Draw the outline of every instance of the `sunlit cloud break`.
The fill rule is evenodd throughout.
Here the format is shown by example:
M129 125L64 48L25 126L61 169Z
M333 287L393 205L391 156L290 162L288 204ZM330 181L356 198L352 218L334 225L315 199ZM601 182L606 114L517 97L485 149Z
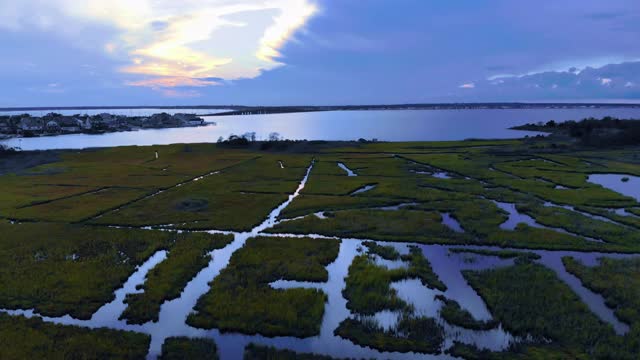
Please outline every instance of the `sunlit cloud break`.
M126 85L132 86L153 87L201 87L208 86L223 85L219 82L210 80L185 77L163 77L161 78L154 78L142 80L134 81L127 81Z
M18 2L0 2L0 27L10 28L14 31L27 30L34 27L49 31L58 31L68 37L82 37L82 29L93 26L106 26L113 29L113 37L104 43L96 45L105 55L131 64L121 67L117 70L133 77L124 83L131 86L162 87L192 86L197 87L216 85L221 83L202 79L215 78L230 80L258 77L262 72L283 65L280 50L311 17L319 11L313 0L184 0L179 2L164 0L90 0L81 2L69 0L22 0ZM12 19L5 19L5 14L10 14ZM75 35L70 29L79 29Z

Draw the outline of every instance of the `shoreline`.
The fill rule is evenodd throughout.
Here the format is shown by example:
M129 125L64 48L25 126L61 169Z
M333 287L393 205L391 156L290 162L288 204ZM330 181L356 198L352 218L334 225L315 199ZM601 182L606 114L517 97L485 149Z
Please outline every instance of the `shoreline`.
M21 139L42 138L62 136L69 135L93 135L97 136L109 134L118 133L134 132L148 130L174 129L183 128L195 128L200 127L213 126L217 125L216 122L205 122L200 125L166 127L140 128L125 130L107 131L99 132L80 132L58 133L52 133L40 134L33 136L26 136L7 134L0 134L0 142L9 140L14 139Z
M393 104L370 104L348 105L291 105L271 106L249 105L231 105L155 106L64 106L40 107L36 106L14 107L0 107L0 112L27 111L84 110L153 109L167 110L198 109L202 110L211 109L240 111L241 110L255 111L260 109L264 110L285 109L295 109L299 112L307 109L312 111L349 110L407 110L414 109L418 110L457 109L530 109L539 108L543 109L580 108L640 108L640 103L601 103L597 102L583 103L578 102L556 103L551 102L543 103L515 102L489 102L485 103L415 103Z

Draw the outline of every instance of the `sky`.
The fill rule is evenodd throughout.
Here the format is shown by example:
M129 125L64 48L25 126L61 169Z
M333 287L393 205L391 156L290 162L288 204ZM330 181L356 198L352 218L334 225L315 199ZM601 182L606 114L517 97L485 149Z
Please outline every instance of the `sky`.
M0 0L0 107L41 106L164 105L322 105L459 102L640 102L640 1L636 0L181 0Z

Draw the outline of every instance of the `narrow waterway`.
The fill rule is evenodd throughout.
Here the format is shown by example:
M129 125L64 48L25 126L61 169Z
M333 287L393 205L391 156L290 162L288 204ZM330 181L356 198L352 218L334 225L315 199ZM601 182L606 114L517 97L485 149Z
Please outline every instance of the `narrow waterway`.
M326 293L328 299L319 335L302 339L291 337L267 337L192 328L186 324L187 317L193 310L199 298L210 290L210 284L227 265L235 252L243 247L248 238L259 235L270 236L313 237L319 241L336 238L313 234L295 235L262 233L277 223L279 214L301 193L313 169L313 161L294 193L268 215L264 221L249 232L241 233L209 231L215 233L233 234L234 240L224 248L211 251L211 261L184 288L179 298L164 303L161 307L158 321L133 326L118 318L126 308L124 301L127 294L139 292L138 287L144 283L147 273L167 257L167 251L159 251L142 264L114 294L114 300L103 306L88 320L80 320L65 316L53 318L40 316L32 310L0 310L11 315L37 316L48 322L81 326L91 328L105 327L149 334L152 338L147 359L155 359L160 354L162 345L167 338L173 336L206 337L215 339L222 359L241 358L246 345L251 342L304 352L310 352L337 357L405 359L424 358L452 358L444 354L429 355L410 353L382 352L358 345L334 335L334 331L342 321L354 315L347 308L342 292L349 267L356 256L367 249L361 243L367 239L341 238L339 255L327 268L328 281L324 283L290 281L283 278L270 284L275 289L303 288L316 288ZM456 301L477 320L491 320L492 315L481 297L471 288L462 275L463 270L481 270L513 265L513 259L501 259L497 257L468 253L452 253L450 248L487 249L500 250L496 247L423 245L377 241L379 245L392 246L402 254L407 254L410 246L418 246L440 279L447 287L446 291L429 289L416 279L402 280L391 285L401 299L413 305L416 314L434 317L445 328L446 338L443 351L457 341L496 351L505 349L513 343L522 340L511 335L500 326L487 331L468 330L446 323L438 314L442 303L434 297L441 295ZM619 321L601 296L584 287L579 279L567 272L560 259L565 256L575 257L588 266L597 265L599 257L625 258L631 255L529 250L541 256L537 261L553 270L585 303L596 316L613 326L617 333L624 334L629 330L627 325ZM498 203L511 217L502 227L511 230L520 222L542 227L533 219L518 213L513 204ZM390 328L397 324L398 314L391 311L383 311L373 316L383 327ZM406 267L407 263L401 260L388 261L376 256L375 264L392 269ZM442 213L443 223L458 233L464 231L450 214ZM407 203L383 209L394 210L414 204ZM310 215L323 218L322 212Z

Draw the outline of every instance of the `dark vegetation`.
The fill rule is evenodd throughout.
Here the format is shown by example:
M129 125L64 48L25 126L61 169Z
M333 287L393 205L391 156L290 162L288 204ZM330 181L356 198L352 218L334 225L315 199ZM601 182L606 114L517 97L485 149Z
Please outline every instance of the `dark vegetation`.
M17 152L18 152L18 150L5 144L0 144L0 156L5 156L13 154Z
M333 357L307 353L299 353L285 349L278 349L274 347L258 345L250 342L245 348L243 359L246 360L333 360Z
M225 235L202 233L183 233L174 235L173 244L169 252L168 258L153 268L147 275L146 280L142 287L143 293L129 294L124 301L129 305L120 317L131 323L140 324L150 321L157 321L160 309L163 302L177 298L188 282L202 269L207 265L210 260L209 252L223 247L230 243L233 239L231 235Z
M599 357L605 357L623 359L630 359L640 353L640 259L615 259L601 258L599 266L591 267L583 265L580 261L570 257L564 257L563 262L567 271L579 277L583 284L597 293L602 294L608 306L613 309L616 316L622 321L630 325L630 331L622 337L617 337L608 341L607 346L600 350Z
M473 330L488 330L494 328L498 325L498 322L494 320L485 321L477 320L466 310L461 307L457 301L446 298L444 295L437 295L436 299L441 301L444 305L440 308L440 316L450 324Z
M396 260L400 259L400 255L398 251L394 247L390 246L382 246L373 241L366 241L362 244L369 249L369 253L377 255L384 259L389 260Z
M568 349L555 346L512 344L507 350L500 352L495 352L485 349L480 349L475 346L466 344L454 340L453 346L446 350L447 354L468 360L499 360L528 359L532 360L561 359L567 359L586 360L591 358L579 349Z
M11 224L0 221L0 263L4 265L0 267L0 308L13 309L33 309L40 314L48 316L61 316L67 314L80 319L89 319L96 310L114 298L113 292L120 287L134 271L136 266L141 264L158 250L169 248L171 235L167 233L156 231L98 228L60 224L35 223Z
M347 319L343 321L335 331L335 334L342 337L350 340L357 344L374 348L384 351L435 353L440 353L444 339L444 330L434 319L425 317L402 316L395 328L387 330L383 329L373 320L366 318Z
M171 337L166 339L162 346L162 353L158 359L163 360L217 360L219 358L215 341L209 339L178 337Z
M632 359L637 357L637 332L632 332L624 337L616 336L612 327L595 316L570 288L558 279L553 271L535 263L519 262L515 266L478 272L466 271L464 275L471 285L484 299L496 320L500 321L505 329L516 335L530 337L530 341L522 345L558 350L568 354L585 354L589 358L612 359Z
M110 213L91 222L98 224L110 224L140 226L173 224L172 228L189 229L220 229L242 231L247 231L259 224L265 219L271 210L286 200L289 194L294 192L311 162L311 156L271 155L255 156L235 150L236 157L244 157L232 162L233 157L224 158L227 167L211 167L221 172L170 189L153 197L147 198L128 205L119 211ZM278 161L284 161L287 165L284 169L280 168Z
M67 314L84 320L113 298L113 294L140 264L161 248L170 251L167 260L150 273L143 293L130 296L127 314L141 323L157 316L157 305L176 296L193 274L207 264L206 253L217 245L195 235L174 243L176 235L170 232L110 228L105 225L162 227L166 229L223 229L248 230L258 224L296 189L313 157L317 159L304 192L281 214L287 218L322 211L330 216L324 220L314 216L280 223L272 232L315 233L340 237L423 243L487 245L516 248L640 253L639 219L614 213L617 208L640 216L638 201L586 181L591 173L640 174L640 157L634 145L592 148L568 136L502 141L466 141L423 143L254 141L246 147L206 144L114 148L71 152L5 152L0 158L0 308L29 309L52 317ZM594 269L565 258L565 266L593 290L602 294L621 320L632 326L628 335L616 336L610 326L600 321L553 272L533 262L538 256L524 251L462 249L482 255L515 258L513 267L464 274L488 305L494 317L507 330L528 340L497 354L457 343L451 351L468 358L577 358L636 359L639 351L637 264L631 261L605 261ZM333 240L253 238L232 257L230 265L212 282L212 290L200 299L188 322L193 326L275 336L312 336L318 334L327 298L321 291L301 288L277 290L268 285L275 280L327 281L326 265L337 257L338 241ZM390 270L377 266L368 255L358 256L350 268L345 295L355 316L340 326L339 336L382 349L435 349L439 338L432 319L421 318L393 292L390 283L414 277L433 289L446 289L417 248L400 259L407 262L407 269ZM145 336L134 357L123 353L129 342L110 332L96 344L94 330L81 331L87 339L66 341L55 333L64 329L66 339L76 339L63 327L34 322L35 333L24 329L23 318L3 316L1 356L17 349L2 358L40 358L51 349L74 349L57 358L143 357L149 341ZM492 200L515 204L518 210L531 216L540 224L566 229L575 235L519 224L513 231L499 228L508 216ZM405 321L390 329L381 329L370 316L380 310L397 310ZM471 316L454 304L444 303L442 317L448 321L473 327ZM393 260L399 256L391 248L366 242L369 253ZM457 234L441 222L444 211L457 220L465 232ZM358 177L348 177L335 163L342 162L358 173ZM372 190L352 196L352 191L372 182L378 185ZM576 211L602 216L616 223L593 219ZM38 349L32 350L21 333L32 337ZM585 236L602 238L606 243L588 242ZM545 202L576 208L546 208ZM608 129L593 129L590 136L607 133ZM445 172L449 178L435 178L434 172ZM386 207L403 204L398 210Z
M337 257L340 243L334 240L319 240L308 238L281 238L257 237L247 240L246 245L232 256L229 265L212 281L210 291L199 299L195 308L196 312L188 317L188 324L201 328L217 328L223 331L238 331L251 334L258 333L268 336L288 336L307 337L319 334L326 295L319 290L299 288L287 289L273 289L269 284L279 279L290 280L323 282L328 280L328 274L325 267Z
M418 247L411 247L410 254L402 256L402 260L408 262L407 268L391 269L377 265L373 260L371 256L366 254L355 257L350 267L345 288L342 292L347 301L347 308L355 312L366 315L371 315L383 310L408 310L410 306L397 297L395 290L390 287L391 283L406 279L415 278L420 279L423 285L443 291L447 288L433 271L430 264ZM373 249L384 248L379 246Z
M148 335L130 332L102 329L90 329L68 326L50 324L36 318L30 319L20 316L11 316L4 314L0 314L0 358L5 359L140 359L146 356L150 340Z
M511 250L493 250L481 249L459 248L450 248L448 252L457 253L470 253L487 256L495 256L503 259L512 258L525 258L531 260L535 260L540 259L540 255L530 252L519 251Z
M366 255L360 255L355 257L349 269L349 274L346 280L346 285L342 293L347 301L347 306L351 311L367 315L371 315L383 310L400 310L405 308L409 305L397 297L395 290L390 287L391 283L407 278L408 274L406 269L396 269L390 270L377 265Z
M418 248L411 248L410 255L401 256L403 260L409 262L408 268L394 269L392 270L376 265L371 256L366 254L357 256L350 267L343 295L347 300L347 308L358 315L354 318L350 318L343 321L335 331L335 334L350 340L359 345L368 346L385 351L399 351L403 352L414 351L428 353L438 353L444 339L444 330L433 318L413 316L413 307L401 300L395 292L390 283L410 278L419 278L426 287L435 284L442 288L446 288L432 271L429 263ZM398 322L392 329L384 329L370 316L384 310L400 311L401 315ZM370 252L389 251L385 247L368 244Z
M37 166L60 161L59 155L62 151L32 151L26 152L0 144L0 175L13 174L23 174L26 170Z
M319 149L316 147L328 144L330 142L325 141L290 140L282 138L279 133L270 133L267 140L257 140L255 132L248 132L242 135L237 135L233 134L225 139L223 137L219 137L217 141L217 146L222 148L249 149L256 151L281 152L304 152L309 147Z
M402 256L402 260L409 262L408 277L414 277L420 279L424 286L442 291L446 291L447 289L446 285L441 281L433 270L428 260L424 256L421 249L416 246L412 246L408 255Z
M583 145L601 147L612 146L635 145L640 144L640 120L620 119L609 117L605 117L601 119L589 118L578 121L569 121L557 123L552 120L545 123L529 124L515 127L513 129L541 131L565 134L580 141Z

